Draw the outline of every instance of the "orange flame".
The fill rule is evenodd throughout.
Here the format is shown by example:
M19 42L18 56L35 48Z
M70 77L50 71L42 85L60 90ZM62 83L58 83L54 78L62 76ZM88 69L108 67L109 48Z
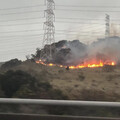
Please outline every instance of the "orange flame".
M114 66L117 64L113 61L111 61L106 63L99 61L101 62L96 63L98 62L94 63L88 63L82 64L75 66L69 66L70 69L75 69L86 68L89 67L87 68L92 68L103 67L105 65L109 65ZM63 65L58 65L51 63L47 64L45 63L41 60L35 62L38 64L41 64L47 66L53 66L66 67L64 68L68 67Z

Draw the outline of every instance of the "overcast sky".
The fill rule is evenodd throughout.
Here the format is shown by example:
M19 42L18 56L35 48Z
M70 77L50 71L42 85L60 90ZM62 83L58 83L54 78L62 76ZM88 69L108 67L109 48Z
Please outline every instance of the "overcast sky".
M41 44L43 39L44 30L43 29L43 22L45 22L44 14L44 10L46 9L46 6L38 6L44 4L44 0L0 0L0 61L5 61L14 58L18 58L22 60L24 60L26 55L34 53L36 48L41 48ZM55 30L56 28L55 40L58 41L64 39L70 40L77 39L86 44L90 43L93 41L97 40L97 38L104 37L105 31L105 14L109 14L110 15L112 27L111 30L115 34L119 35L120 23L120 0L54 0L56 4L55 17L56 15ZM10 8L16 8L14 9L8 9ZM58 6L60 5L65 5L63 6ZM33 6L35 7L30 7ZM109 7L104 7L107 6ZM73 19L68 19L71 18Z

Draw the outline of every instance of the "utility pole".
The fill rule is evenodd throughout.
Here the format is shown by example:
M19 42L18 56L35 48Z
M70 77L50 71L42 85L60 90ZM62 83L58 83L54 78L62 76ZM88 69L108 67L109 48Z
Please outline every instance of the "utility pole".
M107 13L106 16L105 20L106 24L105 23L106 27L105 36L107 39L110 35L110 17Z
M46 0L45 3L47 6L47 8L44 12L44 13L46 20L44 23L44 30L43 43L43 47L47 45L49 45L49 49L48 47L47 50L43 51L45 52L41 54L44 54L40 57L43 58L41 57L45 56L49 59L52 59L52 55L53 57L52 53L52 49L56 49L55 48L54 44L52 47L51 44L54 43L55 43L55 37L54 39L55 29L54 23L55 21L55 16L54 12L55 8L55 4L54 0Z

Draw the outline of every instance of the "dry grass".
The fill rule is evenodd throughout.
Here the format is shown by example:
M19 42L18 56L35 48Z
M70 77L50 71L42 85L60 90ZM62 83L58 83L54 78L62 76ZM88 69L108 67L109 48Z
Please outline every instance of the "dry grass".
M115 68L115 70L110 72L106 72L101 69L103 68L88 68L72 70L67 71L65 68L53 67L44 66L34 63L26 62L15 68L13 69L15 70L19 70L17 69L23 70L29 73L34 76L39 80L40 80L41 76L43 80L48 80L53 87L61 90L66 95L71 99L82 99L82 92L83 90L87 90L91 91L95 90L97 91L96 93L100 91L100 93L103 92L106 96L107 94L109 99L110 94L112 97L115 93L117 99L117 97L118 97L118 101L120 101L120 99L118 96L120 96L120 68Z

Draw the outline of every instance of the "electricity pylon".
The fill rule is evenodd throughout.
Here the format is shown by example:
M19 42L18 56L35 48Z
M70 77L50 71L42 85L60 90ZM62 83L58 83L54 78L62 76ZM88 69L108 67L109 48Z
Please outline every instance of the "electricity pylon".
M106 38L110 37L110 16L107 14L106 13L106 18L105 19L106 23L106 27L105 36Z
M55 4L54 0L46 0L47 9L44 11L44 14L46 18L46 21L44 23L44 32L43 43L43 47L47 45L48 45L50 46L46 49L48 50L46 50L42 53L41 58L44 56L50 59L51 59L53 55L52 54L52 49L56 49L55 48L54 44L53 46L50 44L55 43L55 36L54 38L55 32L55 28L54 24L55 20L55 16L54 12L55 8Z

